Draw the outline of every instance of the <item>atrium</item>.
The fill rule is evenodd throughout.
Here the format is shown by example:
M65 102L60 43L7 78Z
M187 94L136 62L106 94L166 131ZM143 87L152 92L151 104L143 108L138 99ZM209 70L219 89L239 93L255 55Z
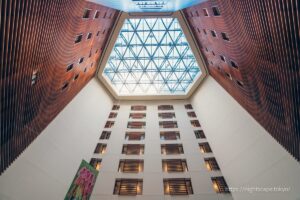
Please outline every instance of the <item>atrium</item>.
M160 200L166 199L215 200L300 200L300 58L299 3L295 0L244 1L240 0L46 0L3 0L0 4L0 92L1 96L0 119L0 200L115 200L119 199Z

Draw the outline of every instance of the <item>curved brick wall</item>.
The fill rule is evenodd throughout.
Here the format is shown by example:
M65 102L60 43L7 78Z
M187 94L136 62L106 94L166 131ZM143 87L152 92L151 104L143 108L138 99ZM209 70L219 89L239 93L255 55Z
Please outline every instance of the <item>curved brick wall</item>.
M1 125L1 159L0 174L30 144L52 120L85 85L95 74L96 67L111 28L118 13L117 11L106 7L80 0L9 0L5 0L0 3L1 16L0 21L1 30L0 35L0 63ZM88 20L82 18L85 7L91 9L91 16ZM81 43L75 44L75 36L82 33L83 37ZM34 71L37 72L36 84L32 85L32 76ZM92 19L96 10L100 11L98 19ZM93 34L91 39L87 40L86 36L89 31ZM67 65L74 63L72 70L67 71ZM83 63L78 64L79 57L85 57ZM62 89L65 84L66 88Z
M210 0L195 6L185 9L184 12L205 57L208 65L210 74L281 144L288 151L299 161L300 159L300 116L299 112L300 98L300 59L299 46L300 42L299 25L299 3L295 0L273 0L267 1L253 0L249 1L233 0ZM212 7L217 6L222 14L219 16L214 16ZM227 33L229 41L223 40L221 33ZM234 61L238 68L232 67L230 60ZM210 30L215 30L217 37L213 37ZM224 55L226 63L221 60L220 55ZM208 16L204 16L204 7L208 12ZM207 34L205 34L203 29L205 29Z

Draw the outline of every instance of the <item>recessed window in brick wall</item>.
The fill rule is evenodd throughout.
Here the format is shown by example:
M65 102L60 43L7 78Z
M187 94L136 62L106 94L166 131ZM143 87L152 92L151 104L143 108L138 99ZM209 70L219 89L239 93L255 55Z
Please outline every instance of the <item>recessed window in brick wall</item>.
M37 78L38 70L33 70L32 76L31 79L31 85L35 85L37 81Z
M73 69L74 65L73 64L69 64L71 65L68 65L66 71L69 71Z
M75 43L78 43L82 41L83 34L78 34L80 35L76 35L75 39Z
M229 41L229 37L228 37L227 33L221 32L222 39L226 41Z
M83 63L84 59L84 57L82 57L80 58L78 63L80 64Z
M100 13L97 9L94 16L95 19L99 18L99 15Z
M212 36L215 37L217 37L217 35L216 31L212 30L210 31Z
M212 7L212 9L214 16L220 16L221 14L219 8L217 6L213 6L215 7Z
M92 37L92 33L88 33L87 36L87 40L91 39Z
M84 10L83 17L82 18L86 19L90 17L91 9L89 9L85 8Z
M226 62L225 56L221 55L220 54L220 59L224 62Z
M233 61L231 59L230 64L231 66L236 69L239 69L238 65Z
M209 16L208 10L205 8L203 8L203 12L204 16Z

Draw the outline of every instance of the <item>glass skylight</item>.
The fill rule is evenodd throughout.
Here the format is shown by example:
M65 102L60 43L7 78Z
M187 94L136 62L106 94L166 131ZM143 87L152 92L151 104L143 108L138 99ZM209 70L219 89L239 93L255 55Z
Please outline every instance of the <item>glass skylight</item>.
M201 75L201 71L181 28L177 18L135 18L133 19L126 19L115 44L111 54L103 71L102 75L112 87L118 95L186 95L194 82Z

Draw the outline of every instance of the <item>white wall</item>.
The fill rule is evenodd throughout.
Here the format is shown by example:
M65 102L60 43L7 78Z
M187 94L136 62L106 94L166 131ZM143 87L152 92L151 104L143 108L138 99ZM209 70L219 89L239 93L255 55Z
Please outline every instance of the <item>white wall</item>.
M265 130L211 77L208 77L195 94L192 99L192 104L196 112L217 160L224 176L229 186L239 188L244 186L249 187L269 188L270 187L285 187L289 188L289 192L240 192L233 192L234 199L241 200L300 200L300 164L294 160L290 154L270 136L270 134Z
M109 140L99 140L99 142L107 144L107 148L104 154L94 154L94 158L102 158L101 168L94 189L91 200L133 199L132 197L128 197L112 195L116 178L138 178L143 179L143 190L142 195L137 195L134 199L145 200L179 199L200 200L232 200L232 196L227 194L222 195L216 193L213 189L211 178L213 176L222 176L221 171L208 171L205 166L204 161L204 157L210 157L214 155L210 153L202 154L199 149L198 143L207 141L204 139L195 139L194 130L200 129L192 127L190 120L196 118L189 118L184 105L191 102L185 101L156 101L120 102L120 110L113 112L118 112L118 116L114 119L109 119L116 122L114 126L104 130L111 131L111 135ZM177 196L164 195L163 178L191 178L194 195L184 196ZM162 171L162 159L167 159L170 158L180 158L187 159L188 171L181 173L167 173ZM119 159L144 159L144 171L138 174L134 174L118 172ZM176 155L162 155L160 144L176 143L183 144L184 154ZM125 155L121 154L123 144L134 144L145 144L144 155ZM166 131L169 130L180 131L180 140L165 141L160 139L160 131ZM125 132L130 131L145 131L145 139L140 141L125 141ZM146 129L127 129L127 125L128 121L146 121ZM179 128L167 129L159 128L159 121L171 121L177 121ZM159 119L158 112L175 112L176 119ZM137 112L146 113L146 118L141 120L137 119L129 119L129 114ZM147 111L130 111L131 105L147 105ZM168 111L158 111L158 105L166 105L174 105L174 110Z
M102 129L110 111L112 106L112 100L100 85L96 79L92 79L86 86L49 125L5 172L0 176L0 200L59 200L63 199L74 177L82 159L89 160L96 145Z

